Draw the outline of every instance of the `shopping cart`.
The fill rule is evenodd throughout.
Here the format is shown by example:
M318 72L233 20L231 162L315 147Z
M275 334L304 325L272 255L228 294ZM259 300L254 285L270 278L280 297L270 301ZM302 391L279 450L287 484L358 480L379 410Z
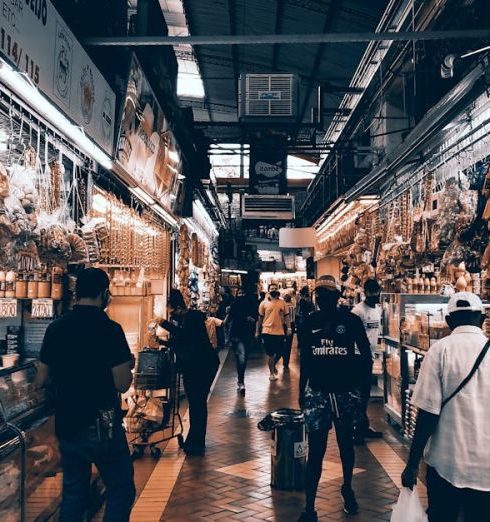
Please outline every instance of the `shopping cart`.
M174 438L178 439L179 447L183 446L183 425L180 413L180 398L181 378L176 369L176 359L175 354L171 348L166 347L161 349L145 349L139 352L134 381L134 392L131 398L134 405L133 411L125 417L126 431L136 436L128 442L132 448L132 455L134 459L142 457L147 447L150 449L150 453L153 458L159 458L162 450L157 446ZM160 431L162 435L160 438L154 435ZM153 408L153 412L148 411Z

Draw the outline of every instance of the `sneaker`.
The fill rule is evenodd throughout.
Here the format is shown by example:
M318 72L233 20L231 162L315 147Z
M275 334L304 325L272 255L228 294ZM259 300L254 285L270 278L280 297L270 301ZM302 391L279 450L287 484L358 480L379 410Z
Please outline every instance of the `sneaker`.
M318 522L318 516L316 511L303 511L298 520L298 522Z
M370 439L378 439L383 438L383 433L375 430L371 428L370 428L364 433L364 437Z
M275 374L270 374L269 380L272 381L276 381L278 378L276 374L274 373Z
M354 494L353 490L342 485L341 492L344 502L344 512L348 515L355 515L359 512L359 507Z
M241 394L241 395L245 395L245 385L242 383L238 383L237 390L237 392Z

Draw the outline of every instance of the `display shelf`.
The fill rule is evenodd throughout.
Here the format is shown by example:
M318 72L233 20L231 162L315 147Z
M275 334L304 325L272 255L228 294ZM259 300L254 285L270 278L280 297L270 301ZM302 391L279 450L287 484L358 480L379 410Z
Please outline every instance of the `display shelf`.
M387 336L389 335L385 335L381 337L383 340L397 345L400 344L400 340L393 337Z
M427 354L428 350L424 350L414 346L404 343L402 344L403 348L407 349L419 355L424 356Z
M384 407L387 414L391 419L393 421L401 428L403 428L402 416L394 409L388 404L385 403Z

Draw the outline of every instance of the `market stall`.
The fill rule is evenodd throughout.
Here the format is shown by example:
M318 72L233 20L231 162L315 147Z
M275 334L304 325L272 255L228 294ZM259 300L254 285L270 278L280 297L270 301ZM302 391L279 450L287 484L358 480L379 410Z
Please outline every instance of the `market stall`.
M339 256L344 293L353 305L362 298L362 285L367 278L376 277L382 284L383 333L381 345L384 353L385 409L389 419L399 426L407 437L412 437L417 413L411 404L411 397L423 359L432 344L449 333L445 320L447 300L456 291L470 291L488 300L490 290L489 201L490 187L489 102L481 96L467 114L480 124L476 127L469 124L462 129L456 124L424 162L396 174L382 186L380 197L361 208L362 196L358 201L343 203L318 225L319 250L316 257Z

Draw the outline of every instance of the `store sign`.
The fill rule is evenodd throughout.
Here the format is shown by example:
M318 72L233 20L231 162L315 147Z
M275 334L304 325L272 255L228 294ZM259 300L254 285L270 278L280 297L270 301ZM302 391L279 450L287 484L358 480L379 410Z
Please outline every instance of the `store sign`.
M282 98L282 92L280 91L259 91L258 94L258 99L264 101L280 101Z
M287 143L282 137L264 138L250 144L250 167L249 176L250 180L249 189L249 194L276 195L287 193Z
M130 69L124 109L119 136L117 151L117 158L120 164L143 189L154 197L160 204L168 209L172 209L173 203L172 198L177 193L178 177L182 171L182 161L178 145L167 120L146 77L136 57L133 53Z
M0 53L19 70L26 73L35 85L77 125L81 126L87 135L91 138L108 154L112 156L113 150L115 107L115 94L49 0L3 0L0 9Z
M54 307L52 299L32 299L32 309L31 316L34 318L52 318L54 315Z
M17 299L5 298L0 298L0 318L13 318L17 316L17 309L18 303Z

